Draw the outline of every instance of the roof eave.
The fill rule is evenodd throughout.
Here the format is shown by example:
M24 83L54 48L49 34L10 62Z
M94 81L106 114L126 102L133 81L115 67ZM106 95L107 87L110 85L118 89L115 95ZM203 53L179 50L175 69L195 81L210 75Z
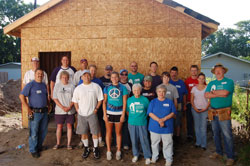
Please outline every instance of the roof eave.
M20 37L21 33L20 29L17 29L19 26L33 18L47 10L54 6L63 1L64 0L51 0L49 1L43 5L30 12L22 17L18 19L12 23L9 24L3 28L4 30L4 34L7 34L12 35L18 37Z

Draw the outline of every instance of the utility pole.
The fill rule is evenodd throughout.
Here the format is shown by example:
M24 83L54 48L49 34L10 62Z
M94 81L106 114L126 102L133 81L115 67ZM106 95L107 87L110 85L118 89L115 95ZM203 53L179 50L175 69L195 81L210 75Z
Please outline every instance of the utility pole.
M34 9L36 9L37 5L37 0L34 0Z

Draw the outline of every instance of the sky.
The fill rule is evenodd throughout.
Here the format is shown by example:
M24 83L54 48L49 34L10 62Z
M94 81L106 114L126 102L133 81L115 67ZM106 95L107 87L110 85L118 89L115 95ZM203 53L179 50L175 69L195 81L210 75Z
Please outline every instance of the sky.
M177 2L195 11L212 19L220 23L220 24L219 28L234 28L234 24L240 21L246 20L250 20L250 12L249 8L250 4L250 0L199 0L174 0ZM41 5L45 3L49 1L47 0L37 0L37 4ZM25 3L34 2L34 0L24 0Z

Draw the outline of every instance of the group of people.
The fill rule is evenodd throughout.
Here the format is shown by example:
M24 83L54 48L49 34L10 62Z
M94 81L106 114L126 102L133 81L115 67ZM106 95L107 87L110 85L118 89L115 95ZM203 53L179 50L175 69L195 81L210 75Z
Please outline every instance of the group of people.
M207 146L206 135L207 131L207 118L212 121L212 126L216 148L216 152L209 157L214 158L219 158L223 155L223 151L221 141L221 134L223 135L227 157L227 165L233 165L234 161L234 156L230 113L231 115L232 96L234 89L234 84L232 80L223 76L229 70L221 64L215 65L211 71L216 76L216 80L212 81L207 85L205 75L199 72L197 64L190 67L190 76L183 82L178 76L178 68L175 66L171 68L169 72L165 71L161 76L157 74L158 63L154 62L149 63L150 70L149 74L145 76L138 72L138 64L133 61L130 65L131 72L129 73L127 69L122 69L118 72L113 71L113 67L110 65L105 66L105 75L99 78L96 77L97 67L94 65L88 65L87 59L81 59L80 64L81 69L78 71L73 67L69 65L69 57L63 56L61 60L62 65L54 69L50 77L50 86L46 74L43 70L39 68L39 59L35 57L31 59L33 68L25 74L23 81L24 87L20 95L20 99L24 107L28 109L30 133L29 142L29 148L33 157L39 157L43 147L42 145L47 133L48 117L47 118L49 100L52 99L55 103L55 121L57 125L56 136L57 140L53 149L57 149L61 147L61 143L62 129L65 122L67 126L67 149L72 150L71 141L74 123L77 122L76 133L82 136L79 144L83 145L83 152L82 157L87 158L91 152L88 138L91 133L93 141L93 154L96 159L100 158L99 145L103 146L104 142L102 138L106 139L107 152L106 154L107 160L111 160L113 156L111 150L112 141L116 143L116 151L115 156L116 160L120 160L122 156L121 148L128 149L132 144L132 151L133 155L132 162L137 162L141 149L145 159L145 164L156 163L159 157L160 141L163 145L162 149L163 155L166 161L166 166L172 165L173 159L173 143L180 141L182 121L182 117L186 114L187 122L187 140L193 140L193 134L196 141L194 147L206 150Z

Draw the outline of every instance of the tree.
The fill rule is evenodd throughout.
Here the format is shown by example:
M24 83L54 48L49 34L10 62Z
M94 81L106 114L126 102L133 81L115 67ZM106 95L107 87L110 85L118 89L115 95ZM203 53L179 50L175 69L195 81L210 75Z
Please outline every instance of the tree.
M20 39L7 35L6 36L3 32L3 27L4 27L10 23L14 22L16 20L32 10L33 10L33 6L30 2L30 4L26 4L21 0L0 0L0 64L9 62L13 61L16 62L20 62Z
M202 48L203 54L213 54L219 52L224 52L238 57L239 56L245 57L250 56L250 20L246 20L248 21L241 21L235 24L236 25L236 29L228 28L219 30L202 41Z

